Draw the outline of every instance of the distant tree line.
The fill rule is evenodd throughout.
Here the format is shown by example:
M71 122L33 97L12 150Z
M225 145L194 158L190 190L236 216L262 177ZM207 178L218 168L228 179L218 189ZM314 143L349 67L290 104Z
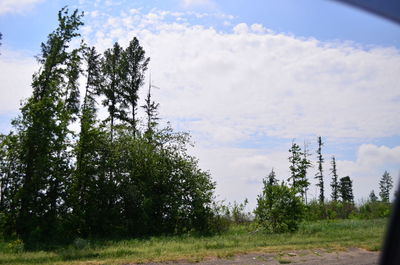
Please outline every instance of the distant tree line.
M215 185L208 173L199 169L196 159L187 154L186 148L190 141L188 134L175 132L169 127L159 127L158 106L152 98L150 84L144 106L140 106L138 93L143 84L149 60L137 39L133 38L125 49L116 43L102 54L83 43L78 47L73 48L71 41L80 37L79 28L82 24L82 14L76 10L71 13L65 8L58 13L58 26L41 45L41 51L37 58L41 68L32 76L32 95L22 104L20 116L12 121L13 129L8 135L0 135L0 230L6 236L18 236L29 246L42 242L58 242L78 237L142 236L189 232L207 232L210 228L211 206ZM106 119L100 120L97 114L101 104L107 111ZM84 94L80 95L79 80L83 76L85 80ZM70 128L72 123L80 125L77 133ZM138 108L143 108L146 117L139 117Z
M255 209L256 221L269 232L284 232L297 230L300 221L305 220L310 220L344 218L354 217L355 218L376 218L388 216L390 211L389 196L390 192L393 187L393 183L392 178L386 170L379 183L381 202L372 190L368 201L358 207L354 204L353 186L353 182L349 176L339 178L337 168L335 156L332 156L330 172L331 176L331 201L326 200L324 186L323 165L324 159L322 153L323 142L321 137L318 137L317 160L317 171L315 178L317 181L316 185L319 189L318 200L307 201L307 191L310 185L307 175L308 169L313 166L309 156L307 144L304 144L303 151L297 143L293 142L289 151L290 155L288 159L290 175L286 181L279 182L273 169L263 181L263 189L257 200L257 208Z

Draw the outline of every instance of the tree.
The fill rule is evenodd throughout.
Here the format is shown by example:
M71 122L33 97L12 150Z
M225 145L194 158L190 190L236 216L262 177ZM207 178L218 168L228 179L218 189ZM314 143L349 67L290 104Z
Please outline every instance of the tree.
M300 187L301 187L301 191L300 192L302 196L304 202L307 204L307 193L308 187L310 183L307 178L307 174L308 168L312 167L312 164L308 157L309 155L307 145L305 141L304 144L304 149L302 153L302 157L300 162L299 169L300 177L298 182Z
M393 187L393 182L392 178L388 172L386 171L385 171L379 183L380 187L380 191L379 194L381 198L382 202L389 202L390 196L390 191Z
M137 130L136 126L137 114L137 108L138 94L139 88L143 85L145 76L144 75L145 71L147 70L147 66L151 58L146 58L144 49L140 45L138 40L135 36L130 42L127 48L123 51L122 56L122 68L122 83L120 92L121 94L121 108L125 109L126 108L130 109L131 118L129 118L125 112L122 117L125 121L129 123L132 128L133 134L135 136ZM150 88L149 90L149 96L150 94Z
M375 194L374 190L372 190L369 195L369 201L375 203L373 202L377 202L378 200L378 198Z
M151 80L150 78L148 92L147 96L145 100L145 105L141 106L145 111L147 118L147 127L145 133L146 136L150 141L154 133L154 128L157 126L158 122L158 110L159 104L152 101L151 96L151 89L152 87Z
M340 178L340 184L339 188L340 196L343 202L352 204L354 203L354 199L352 185L352 181L349 176L344 177Z
M262 194L257 197L257 207L254 212L255 213L257 222L265 229L269 232L274 233L281 233L291 231L296 231L303 216L303 205L300 198L295 194L297 193L294 189L287 186L284 183L280 184L275 183L271 185L268 179L263 179L263 189Z
M63 206L66 199L66 190L71 172L68 149L70 132L68 127L77 111L76 103L78 99L77 81L79 73L80 58L78 49L69 50L69 42L80 34L76 30L83 24L81 20L82 16L76 9L70 16L68 9L64 8L58 14L59 25L53 33L49 34L47 42L41 44L41 54L36 58L41 65L40 70L34 75L32 84L33 94L21 109L22 117L14 122L21 138L21 155L20 160L23 165L23 179L17 195L20 205L16 220L16 232L24 240L36 240L43 237L50 238L59 236L60 217L68 210Z
M289 158L290 165L289 170L290 168L291 176L289 177L289 181L292 181L292 186L297 192L301 194L303 201L306 201L306 192L308 187L310 183L308 181L307 176L307 171L311 164L310 160L308 158L308 151L306 145L304 147L304 151L302 151L299 145L293 142L292 141L292 145L289 150L290 154L291 154Z
M278 183L276 178L276 174L274 170L275 169L272 169L267 178L267 182L265 182L269 185L276 185Z
M15 223L17 215L20 209L20 204L17 195L22 184L23 176L22 174L23 170L23 165L20 160L21 144L20 137L11 131L8 135L0 134L0 214L0 222L3 226L1 227L3 235L10 236L15 232Z
M2 38L2 33L0 31L0 47L2 44L1 42ZM1 56L1 52L0 54Z
M323 164L324 160L322 154L322 148L323 144L321 136L319 136L318 139L318 150L317 148L318 159L317 164L318 162L318 170L315 177L318 181L318 183L316 184L320 189L319 199L320 203L324 203L325 198L324 193L324 189L323 170Z
M111 209L105 209L106 203L103 201L106 200L111 196L104 187L110 186L106 179L107 172L108 142L106 133L97 127L97 122L96 115L97 111L95 99L99 92L102 81L102 75L100 70L101 64L101 59L94 47L84 49L84 58L87 66L86 73L86 82L85 93L80 116L80 129L79 138L74 149L76 157L76 166L73 177L70 193L70 202L73 210L72 223L71 225L78 235L84 237L98 235L100 230L104 228L104 218Z
M338 200L339 196L339 188L338 177L337 173L335 156L332 156L331 167L332 180L331 184L332 192L331 197L334 202L335 202Z
M301 150L300 146L295 143L292 140L292 145L290 149L289 150L290 155L289 160L290 165L289 170L290 168L291 175L288 180L292 182L292 188L298 192L300 192L302 189L299 182L301 178L300 165L302 157Z
M121 46L116 42L114 44L112 49L107 49L104 53L104 58L102 61L102 71L104 79L101 89L101 94L105 96L105 98L102 103L107 109L109 114L110 128L110 141L113 142L114 134L114 127L116 119L123 120L126 114L122 106L121 108L122 100L121 95L123 74L122 71L122 62L123 50Z

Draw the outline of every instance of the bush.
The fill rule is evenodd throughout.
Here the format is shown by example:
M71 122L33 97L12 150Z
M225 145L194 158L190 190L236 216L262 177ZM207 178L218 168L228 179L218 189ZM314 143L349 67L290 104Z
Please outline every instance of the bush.
M316 200L312 200L306 207L306 221L314 221L328 219L346 219L354 215L357 211L357 209L353 203L348 202L334 201L330 201L323 204Z
M14 253L19 253L23 251L24 251L24 244L22 240L18 239L11 241L7 244L6 249L11 252Z
M76 238L73 242L73 246L77 249L85 249L89 247L89 242L87 240L77 237L79 238Z
M391 212L391 204L389 203L381 202L377 201L373 202L372 201L368 201L359 207L358 213L355 216L361 219L373 219L378 218L389 217Z
M300 198L296 196L296 192L283 183L281 185L277 184L270 184L264 181L264 188L262 194L258 196L257 203L257 207L255 211L256 217L256 221L267 231L271 233L279 233L296 231L303 216L304 208L303 204Z
M218 234L228 231L231 226L232 223L230 217L229 211L229 207L223 204L223 202L213 202L212 207L212 214L209 219L208 221L209 233L213 234L217 233Z

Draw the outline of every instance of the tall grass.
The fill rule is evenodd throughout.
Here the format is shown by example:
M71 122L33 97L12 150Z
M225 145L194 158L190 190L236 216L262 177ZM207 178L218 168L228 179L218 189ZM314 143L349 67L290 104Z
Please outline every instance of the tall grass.
M256 251L276 252L288 250L316 248L341 249L348 247L359 247L371 250L379 250L381 245L386 222L386 219L376 219L372 220L335 220L310 222L302 223L298 232L281 234L267 234L261 231L257 231L254 225L239 225L233 226L223 234L206 237L188 235L165 237L153 237L145 239L87 241L79 238L71 245L58 248L52 251L45 251L27 252L9 247L12 242L0 242L0 264L121 264L131 262L138 263L142 262L186 259L192 261L198 261L208 256L221 257L227 257L237 254Z

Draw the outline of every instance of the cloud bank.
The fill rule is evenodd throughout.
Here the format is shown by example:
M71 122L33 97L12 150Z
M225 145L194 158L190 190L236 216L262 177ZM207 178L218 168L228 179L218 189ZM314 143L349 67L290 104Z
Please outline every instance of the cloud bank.
M158 94L162 107L162 112L167 119L174 121L184 121L186 127L215 142L230 142L245 140L257 134L276 137L297 138L312 135L322 135L328 137L372 138L400 135L400 124L396 121L400 114L400 78L397 74L400 70L400 51L395 48L374 47L368 48L349 42L328 43L309 38L304 38L283 34L275 33L259 24L249 25L242 23L234 26L230 32L221 32L211 27L206 27L173 21L165 21L170 14L159 11L154 11L147 14L135 14L123 13L117 17L108 17L105 24L98 28L94 27L94 44L101 49L108 47L116 40L125 44L134 36L138 36L147 53L152 59L150 67L157 84L163 88ZM175 20L183 17L176 14Z

